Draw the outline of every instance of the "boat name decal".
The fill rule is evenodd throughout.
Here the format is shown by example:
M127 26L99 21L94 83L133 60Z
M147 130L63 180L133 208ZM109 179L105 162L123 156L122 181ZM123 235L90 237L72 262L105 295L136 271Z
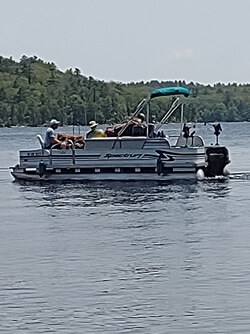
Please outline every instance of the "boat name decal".
M143 154L132 154L126 153L124 154L106 154L105 153L104 158L110 159L111 158L135 158L139 159L142 155Z

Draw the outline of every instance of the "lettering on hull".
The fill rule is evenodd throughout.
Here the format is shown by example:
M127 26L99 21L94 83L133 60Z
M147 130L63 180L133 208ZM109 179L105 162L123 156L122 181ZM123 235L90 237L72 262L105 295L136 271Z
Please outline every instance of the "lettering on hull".
M106 159L110 159L125 158L129 158L138 159L143 155L141 154L132 154L126 153L124 154L105 154L104 157Z

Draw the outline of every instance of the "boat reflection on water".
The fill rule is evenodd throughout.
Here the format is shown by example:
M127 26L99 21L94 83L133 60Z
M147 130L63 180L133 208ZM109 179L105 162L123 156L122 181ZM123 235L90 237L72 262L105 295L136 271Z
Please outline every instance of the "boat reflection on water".
M49 205L57 207L91 207L114 206L119 206L122 211L145 210L149 210L148 205L151 204L157 205L158 202L160 207L164 206L164 203L168 205L172 201L180 200L184 203L186 201L194 201L202 193L206 193L208 197L223 197L227 196L230 190L230 186L228 181L195 183L191 181L173 181L166 183L153 182L149 183L140 181L134 182L119 182L115 181L111 182L83 182L79 184L68 182L63 182L40 184L24 181L16 184L19 190L25 198L36 202L37 206L47 206ZM127 209L121 209L125 205Z

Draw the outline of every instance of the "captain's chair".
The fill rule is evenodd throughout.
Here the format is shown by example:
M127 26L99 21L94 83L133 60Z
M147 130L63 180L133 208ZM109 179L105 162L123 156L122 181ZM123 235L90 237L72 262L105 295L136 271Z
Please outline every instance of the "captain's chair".
M39 134L37 134L37 138L40 144L42 149L44 149L44 141L41 135Z

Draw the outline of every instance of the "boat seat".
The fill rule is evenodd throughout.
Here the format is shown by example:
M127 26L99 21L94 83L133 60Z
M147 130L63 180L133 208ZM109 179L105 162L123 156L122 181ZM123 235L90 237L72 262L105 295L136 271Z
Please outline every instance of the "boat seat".
M199 136L194 136L193 139L193 141L191 137L189 137L187 141L183 136L179 136L178 138L175 146L177 147L190 146L200 147L204 146L204 142L202 138Z
M41 135L39 134L37 134L37 137L42 149L44 148L44 141Z

